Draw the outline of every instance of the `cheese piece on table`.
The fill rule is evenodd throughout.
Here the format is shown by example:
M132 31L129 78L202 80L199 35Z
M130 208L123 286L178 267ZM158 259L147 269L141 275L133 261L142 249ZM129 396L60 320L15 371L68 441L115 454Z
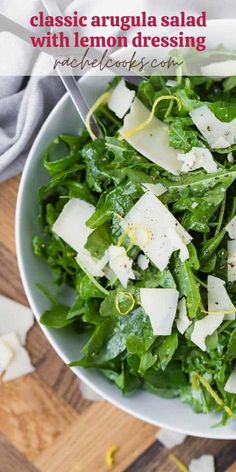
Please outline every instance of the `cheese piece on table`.
M13 331L18 335L20 340L22 344L25 344L27 332L33 326L34 320L32 312L29 307L27 307L8 298L0 294L0 336L7 334Z
M210 109L208 106L204 105L190 112L189 114L196 127L197 127L206 140L210 146L214 149L226 148L236 143L236 118L230 122L223 122L218 119Z
M130 108L133 101L135 95L135 91L129 90L125 83L124 79L121 79L117 86L114 89L108 102L108 106L121 120Z
M13 351L0 339L0 375L6 369L10 362L14 354Z
M219 314L224 314L224 319L229 320L234 320L235 318L236 309L233 304L227 292L225 287L225 283L222 279L212 276L208 276L208 311L216 316Z
M215 472L214 459L215 458L211 455L202 455L201 457L192 460L189 466L189 472Z
M0 340L10 349L14 352L16 351L21 344L19 338L15 332L11 332L7 334L0 337Z
M229 393L236 394L236 369L234 369L231 373L224 387L224 390Z
M131 209L125 217L120 223L123 229L129 236L132 242L141 248L144 253L161 271L165 269L173 252L180 249L180 257L182 261L188 259L189 255L188 250L186 245L193 239L185 230L170 212L166 206L162 204L160 200L151 193L145 193Z
M228 281L231 282L232 282L236 281L236 239L228 241L227 246L228 251L227 268Z
M170 430L163 428L162 428L156 433L155 437L161 442L161 444L168 449L174 448L178 445L183 444L187 436L186 434Z
M122 285L126 288L128 283L128 279L135 279L135 276L133 272L132 267L133 259L129 258L124 247L120 246L111 245L107 250L108 254L109 265L111 269L120 281Z
M183 162L181 168L181 172L187 173L201 168L205 169L207 173L212 173L217 172L217 165L213 158L212 154L207 148L201 147L194 147L187 153L182 153L178 154L178 159Z
M229 222L226 226L225 229L226 229L228 233L230 238L232 239L236 239L236 214Z
M173 174L177 176L180 172L181 164L177 158L178 154L177 150L169 146L169 130L168 125L158 119L154 116L150 124L132 136L126 139L131 146L141 154L151 161ZM131 130L143 123L150 115L150 110L147 109L137 97L135 97L129 113L125 117L123 126L120 130L121 137Z
M184 296L179 302L178 305L178 318L176 319L176 323L178 331L182 334L186 333L185 332L192 322L189 319L187 315L187 313L186 300Z
M28 374L34 371L34 368L31 362L30 356L25 348L21 346L19 346L15 352L13 357L8 365L6 370L2 378L3 381L6 382Z
M141 288L140 293L141 305L143 308L150 321L154 335L169 335L171 334L173 322L176 314L179 292L175 289L149 288Z

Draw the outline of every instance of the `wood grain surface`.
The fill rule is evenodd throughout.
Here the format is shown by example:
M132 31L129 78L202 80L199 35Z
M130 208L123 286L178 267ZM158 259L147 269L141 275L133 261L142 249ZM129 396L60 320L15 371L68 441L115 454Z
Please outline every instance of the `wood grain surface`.
M165 448L154 438L157 428L133 418L104 401L89 402L82 397L79 387L79 381L71 371L66 367L53 350L37 324L36 323L28 335L27 346L36 369L33 374L5 384L0 381L0 472L106 472L108 468L105 462L105 453L109 447L116 445L114 472L177 472L177 468L170 459L170 451ZM14 235L14 223L15 205L19 178L0 184L0 293L27 305L27 301L21 283L16 261ZM236 441L226 441L199 439L188 437L185 443L171 451L187 465L194 458L207 453L214 453L217 472L236 472Z

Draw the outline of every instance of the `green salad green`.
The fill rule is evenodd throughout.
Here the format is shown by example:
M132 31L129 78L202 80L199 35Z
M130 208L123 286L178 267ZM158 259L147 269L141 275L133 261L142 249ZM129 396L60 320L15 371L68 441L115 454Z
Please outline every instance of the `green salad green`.
M74 289L74 303L70 306L61 304L49 293L52 307L41 315L41 323L51 328L62 328L71 324L78 334L87 333L88 341L72 364L88 368L96 368L125 394L142 388L165 398L179 397L181 401L190 404L196 413L222 412L221 425L236 416L236 394L225 390L226 383L233 371L236 355L236 324L234 306L236 302L236 277L229 277L228 244L230 238L226 226L236 214L235 180L236 176L236 140L220 147L211 146L192 118L191 112L203 106L210 110L218 120L227 124L232 123L232 134L236 128L232 121L236 118L236 78L217 80L201 77L178 78L173 83L173 78L155 76L143 81L137 89L126 83L150 113L151 108L156 117L168 126L169 147L187 156L195 147L209 151L217 168L214 172L207 171L200 165L194 170L173 174L137 151L126 139L120 139L120 132L124 119L119 118L103 100L95 112L105 138L92 141L87 129L79 136L60 135L49 145L44 155L44 166L50 177L47 183L39 189L39 219L43 232L33 239L34 253L50 265L56 286L68 285ZM165 206L192 239L186 245L189 257L181 259L179 250L173 250L165 267L161 271L150 257L145 257L145 267L137 261L146 250L121 223L147 191L143 184L163 184L165 191L155 198ZM126 286L110 268L100 276L93 276L88 268L76 258L78 252L54 231L53 226L71 198L86 202L96 207L86 223L90 231L84 247L95 260L100 260L111 247L121 248L133 270ZM151 319L144 307L141 295L143 289L167 289L178 294L178 300L184 300L188 325L181 333L178 327L178 308L168 335L154 334ZM232 308L224 306L211 312L208 306L209 275L224 281L224 296L230 299ZM205 336L205 349L201 348L191 339L195 324L209 315L222 318L218 326ZM109 91L113 91L119 82L118 77L109 84ZM155 308L157 319L159 308L157 304ZM227 126L224 136L228 140ZM209 125L206 132L212 133ZM231 255L231 270L234 265Z

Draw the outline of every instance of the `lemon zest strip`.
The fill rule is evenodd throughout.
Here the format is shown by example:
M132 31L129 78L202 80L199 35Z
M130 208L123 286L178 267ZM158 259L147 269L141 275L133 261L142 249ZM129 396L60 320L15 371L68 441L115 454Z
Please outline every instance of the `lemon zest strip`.
M90 108L85 120L85 124L90 136L93 140L97 138L97 137L93 132L91 128L91 124L90 123L91 117L96 110L101 106L106 104L108 101L111 95L111 92L106 92L100 96Z
M196 372L195 372L192 377L192 384L197 380L204 386L207 391L212 397L218 405L222 407L228 415L230 417L236 418L236 416L232 411L223 401L213 389L209 383L203 376ZM195 376L195 380L194 378Z
M162 96L157 98L154 102L150 113L147 119L135 127L126 132L119 137L120 140L127 139L133 136L141 131L147 127L152 121L154 117L157 105L163 100L176 100L178 105L178 109L180 110L182 106L182 104L181 100L177 97L173 95L168 95L166 96Z
M105 454L105 462L106 464L109 468L113 466L114 464L114 455L118 449L116 445L112 445L109 449L108 448Z
M189 470L187 466L175 455L170 453L169 458L176 466L179 470L181 472L189 472Z
M126 316L133 308L135 304L135 300L132 294L128 292L118 292L115 299L115 306L117 310L122 316ZM126 298L126 299L131 301L130 307L125 311L123 311L120 309L119 302L119 298L121 294Z

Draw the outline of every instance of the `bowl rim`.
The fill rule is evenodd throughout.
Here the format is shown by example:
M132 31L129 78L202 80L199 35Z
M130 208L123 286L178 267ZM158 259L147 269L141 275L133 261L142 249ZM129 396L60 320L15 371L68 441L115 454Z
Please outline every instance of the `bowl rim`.
M22 247L21 215L23 208L23 197L25 185L28 179L28 173L33 159L35 159L35 152L41 139L48 127L48 123L52 120L58 111L69 98L68 92L66 92L53 108L40 128L34 141L24 167L19 186L17 196L15 215L15 237L16 255L21 279L27 299L35 317L41 329L52 346L55 351L66 365L71 361L59 346L52 333L48 328L40 324L38 309L31 291L30 285L28 283L26 274L27 270L25 265ZM104 389L100 388L87 377L82 368L66 366L72 370L75 375L89 386L93 390L104 399L116 407L124 411L128 414L152 425L192 436L205 438L235 440L236 438L236 431L232 432L228 430L221 429L222 433L221 435L214 434L215 429L212 429L212 434L208 433L196 431L192 428L180 427L173 425L173 427L160 420L157 421L148 417L144 414L133 411L130 406L122 404ZM86 77L93 75L90 71L79 80L86 80ZM212 20L217 24L218 20Z

